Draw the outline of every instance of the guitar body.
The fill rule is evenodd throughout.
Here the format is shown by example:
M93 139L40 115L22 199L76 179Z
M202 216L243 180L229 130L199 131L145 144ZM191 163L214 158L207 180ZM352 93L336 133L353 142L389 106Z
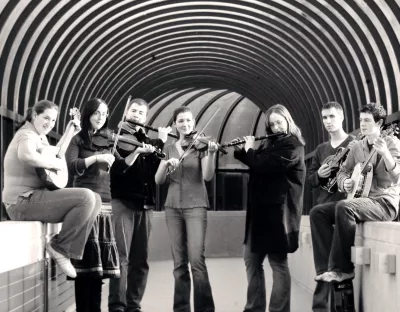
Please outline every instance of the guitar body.
M351 179L353 182L353 189L352 191L348 193L347 199L350 199L364 197L368 197L371 188L373 175L373 170L372 165L368 167L369 171L366 173L362 172L362 168L363 164L359 163L354 167Z
M41 168L36 168L36 172L41 181L45 184L46 188L50 190L55 190L63 188L67 185L68 181L68 170L66 162L64 158L63 166L61 170L57 171ZM48 159L55 159L60 149L59 147L51 146L45 146L41 151L42 156Z
M336 312L355 312L354 293L353 285L352 280L346 280L340 283L333 283L334 290L335 296L335 304Z

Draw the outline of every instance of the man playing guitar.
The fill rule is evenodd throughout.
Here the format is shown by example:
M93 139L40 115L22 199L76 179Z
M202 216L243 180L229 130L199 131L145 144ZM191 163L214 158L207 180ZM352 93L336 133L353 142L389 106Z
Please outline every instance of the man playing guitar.
M361 132L365 137L360 141L355 142L350 151L338 174L338 186L341 191L351 193L354 187L358 187L350 177L357 164L365 161L369 156L371 152L376 150L376 154L372 158L368 169L374 172L368 197L362 197L342 200L317 206L310 212L310 220L313 237L313 250L318 253L320 261L328 261L327 272L318 272L317 281L330 282L339 282L354 279L354 266L351 260L351 248L354 244L356 228L356 223L367 221L392 221L398 213L400 187L398 183L400 175L400 141L392 136L382 136L382 127L386 118L386 111L380 104L370 103L360 109L360 126ZM331 227L335 223L335 230Z
M312 209L319 210L321 205L330 202L335 202L345 198L345 194L337 191L329 191L323 188L335 174L327 160L339 154L341 150L345 149L351 145L354 138L352 135L348 135L343 129L342 125L344 118L343 108L338 102L328 102L323 105L321 112L323 123L330 136L330 140L319 145L316 149L312 158L312 162L308 171L308 182L314 188L318 188L319 193L316 200L318 205ZM313 311L323 311L328 312L335 311L333 296L333 288L331 284L321 282L317 282L316 288L314 292L313 301ZM320 256L319 251L314 249L314 259L317 275L321 274L327 271L328 267L328 259ZM333 231L331 223L326 230ZM314 246L315 233L312 233L313 245Z

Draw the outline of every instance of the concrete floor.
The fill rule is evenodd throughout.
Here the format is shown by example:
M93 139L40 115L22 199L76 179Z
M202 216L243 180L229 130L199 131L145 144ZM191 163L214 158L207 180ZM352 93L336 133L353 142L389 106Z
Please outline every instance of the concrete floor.
M207 263L216 309L217 312L242 312L245 303L247 283L244 264L242 258L208 258ZM173 265L171 260L165 261L154 261L150 262L150 272L146 292L142 302L142 308L144 312L172 312L173 296L173 288L174 282L172 273ZM292 281L291 312L302 312L311 311L311 305L309 293ZM269 299L271 289L272 274L267 260L265 263L266 285ZM103 288L103 292L102 311L107 311L108 285L108 281Z

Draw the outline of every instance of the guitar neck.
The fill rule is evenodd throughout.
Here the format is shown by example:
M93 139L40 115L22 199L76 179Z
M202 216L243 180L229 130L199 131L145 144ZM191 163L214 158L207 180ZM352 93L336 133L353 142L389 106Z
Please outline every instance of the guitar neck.
M61 139L60 142L59 146L60 148L58 154L57 152L57 157L59 158L63 158L67 149L69 145L69 143L73 136L74 130L73 126L70 126L67 131Z
M363 172L367 165L368 165L372 158L376 153L377 152L375 148L372 148L372 149L367 159L363 164L361 168L361 172Z

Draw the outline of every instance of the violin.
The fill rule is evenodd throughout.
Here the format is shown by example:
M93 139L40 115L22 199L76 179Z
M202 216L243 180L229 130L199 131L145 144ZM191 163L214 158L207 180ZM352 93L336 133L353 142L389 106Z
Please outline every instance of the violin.
M108 148L113 146L117 139L117 146L121 149L125 151L130 152L134 151L136 147L142 147L144 143L135 140L125 135L118 135L113 133L110 129L106 128L95 133L92 138L92 144L97 148ZM166 155L160 149L156 147L154 154L159 158L165 158Z
M218 151L219 151L224 154L227 154L227 151L218 143L209 136L207 136L203 133L201 133L195 138L197 134L198 132L195 130L190 133L184 136L184 138L181 143L182 150L186 150L192 143L194 139L197 139L191 147L199 151L207 151L208 149L209 142L215 142L217 145Z
M142 129L138 130L136 128L136 123L126 120L126 121L121 123L121 133L125 134L129 134L134 136L139 142L143 142L147 143L150 138L147 135Z

